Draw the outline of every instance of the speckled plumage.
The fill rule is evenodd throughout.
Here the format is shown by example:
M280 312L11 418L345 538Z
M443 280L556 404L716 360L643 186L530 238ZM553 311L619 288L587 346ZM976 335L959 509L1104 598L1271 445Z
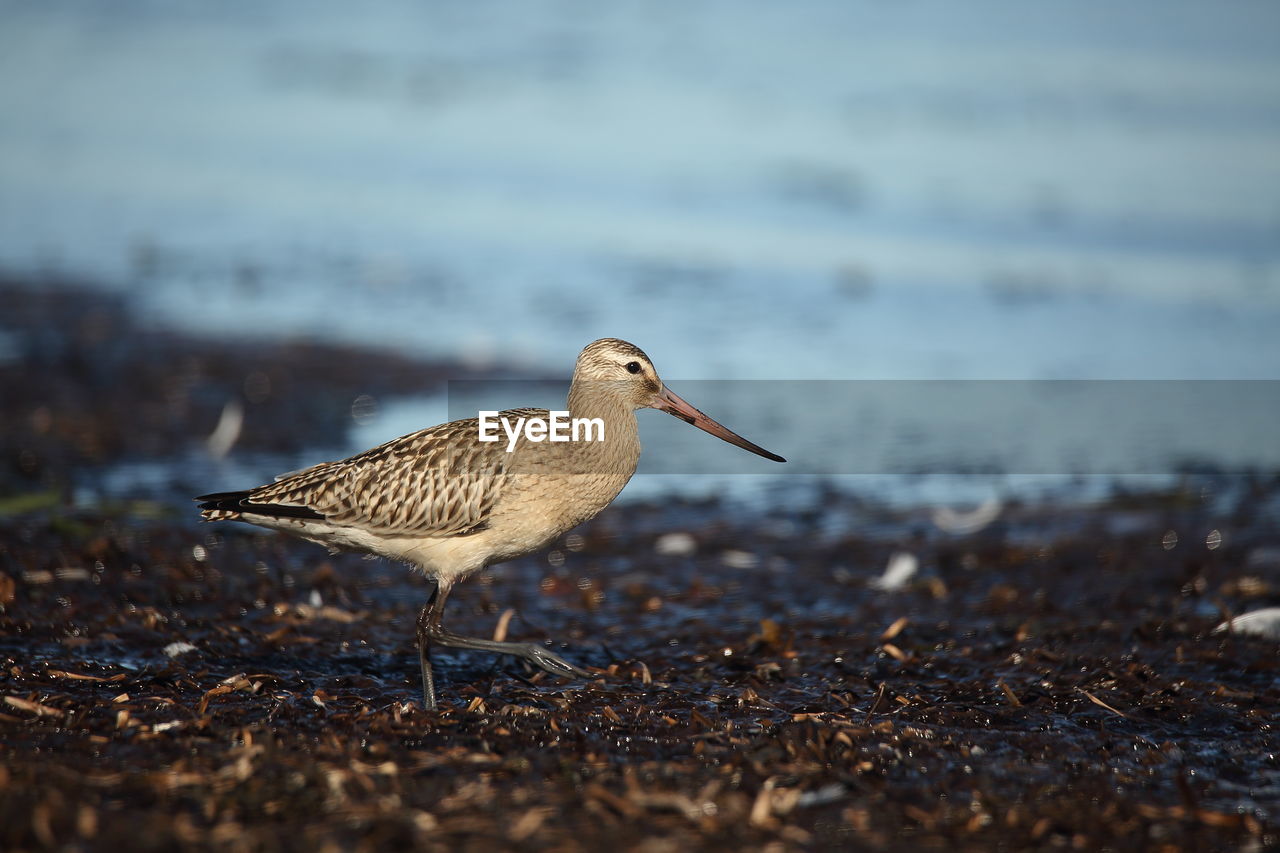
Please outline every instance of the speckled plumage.
M468 442L477 432L476 418L443 424L407 435L344 460L323 463L279 477L275 482L248 490L248 504L302 506L319 513L329 524L356 527L382 535L462 536L485 524L505 479L506 453L494 453L494 445ZM212 520L235 518L242 513L230 510L205 510L204 516Z
M644 351L624 341L603 338L588 345L578 357L568 399L570 417L597 418L604 424L604 441L534 442L521 437L509 453L506 441L480 442L478 418L459 420L415 432L344 460L323 463L279 477L275 482L244 491L213 494L200 498L205 520L237 520L291 533L335 549L360 551L409 562L437 581L437 594L420 619L419 632L427 705L435 706L427 642L516 654L559 675L584 673L536 646L459 638L441 629L439 616L453 583L483 567L542 549L561 534L597 514L614 499L634 473L640 453L635 410L646 407L661 408L753 452L782 461L725 429L665 389ZM546 409L514 409L500 413L500 418L548 418Z

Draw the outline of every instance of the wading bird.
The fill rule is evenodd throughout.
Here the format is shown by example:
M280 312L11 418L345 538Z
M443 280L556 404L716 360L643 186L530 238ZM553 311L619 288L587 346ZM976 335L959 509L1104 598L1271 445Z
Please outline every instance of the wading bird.
M635 410L658 408L737 446L774 461L786 460L744 439L690 405L665 386L645 353L629 342L605 338L587 345L577 359L567 403L570 418L597 421L604 427L588 441L534 441L527 431L509 451L507 441L481 440L480 418L453 421L407 435L344 460L324 463L279 477L275 482L246 490L205 495L198 498L204 519L242 521L299 536L337 550L369 553L412 564L435 582L435 590L416 621L426 709L437 707L429 655L432 645L510 654L559 677L591 675L540 645L463 637L449 631L440 624L445 603L455 583L485 567L540 550L570 529L596 515L616 497L635 472L641 452ZM514 409L499 414L511 422L549 419L547 409Z

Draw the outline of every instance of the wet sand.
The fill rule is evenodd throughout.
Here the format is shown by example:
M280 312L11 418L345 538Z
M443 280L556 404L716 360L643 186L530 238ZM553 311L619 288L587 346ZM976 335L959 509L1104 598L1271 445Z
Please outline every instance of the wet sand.
M83 471L134 456L162 457L191 445L256 370L274 389L245 427L246 448L303 447L348 424L351 393L393 393L418 387L428 367L388 354L300 344L252 345L197 341L137 327L124 302L58 287L37 293L7 284L1 294L40 349L0 366L4 394L0 532L0 843L7 849L508 849L692 848L1263 849L1279 842L1280 770L1276 757L1280 693L1275 641L1211 633L1224 616L1276 603L1280 593L1276 477L1196 481L1169 492L1122 495L1095 506L1009 506L995 523L965 537L941 532L925 510L893 510L839 492L817 496L810 509L753 510L690 500L610 509L542 554L494 568L459 589L446 616L453 631L543 642L597 673L587 682L562 682L480 654L439 652L442 710L423 712L412 625L428 586L404 567L342 555L242 526L196 524L184 506L22 506L23 495L62 490ZM916 556L921 570L895 592L871 585L897 551Z

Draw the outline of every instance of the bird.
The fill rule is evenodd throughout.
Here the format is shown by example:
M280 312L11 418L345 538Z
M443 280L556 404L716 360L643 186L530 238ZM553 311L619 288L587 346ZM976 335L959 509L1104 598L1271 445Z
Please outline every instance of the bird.
M739 436L689 404L665 385L643 349L617 338L603 338L586 345L576 360L567 400L569 422L587 424L576 440L537 440L538 429L493 436L494 421L509 425L552 420L555 413L531 408L505 410L486 423L482 415L419 430L353 456L280 475L273 482L244 490L207 494L196 498L204 520L245 522L319 543L334 551L356 551L410 564L435 583L415 625L426 710L438 708L430 653L433 646L478 650L512 656L561 678L587 678L592 674L535 643L503 642L457 635L441 625L444 606L456 583L489 566L542 550L567 531L597 515L619 494L635 472L641 452L636 412L647 407L664 411L723 440L777 463L786 460Z

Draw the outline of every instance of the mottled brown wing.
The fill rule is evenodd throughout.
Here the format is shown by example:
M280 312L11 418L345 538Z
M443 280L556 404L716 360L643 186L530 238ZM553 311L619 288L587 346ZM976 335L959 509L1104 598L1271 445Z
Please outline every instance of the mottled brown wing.
M477 419L463 419L413 433L344 460L320 464L283 477L275 483L256 488L249 493L251 503L303 506L321 514L332 523L359 527L382 535L461 536L484 528L509 478L505 437L497 442L479 442ZM520 409L500 413L510 417L547 417L546 410Z

